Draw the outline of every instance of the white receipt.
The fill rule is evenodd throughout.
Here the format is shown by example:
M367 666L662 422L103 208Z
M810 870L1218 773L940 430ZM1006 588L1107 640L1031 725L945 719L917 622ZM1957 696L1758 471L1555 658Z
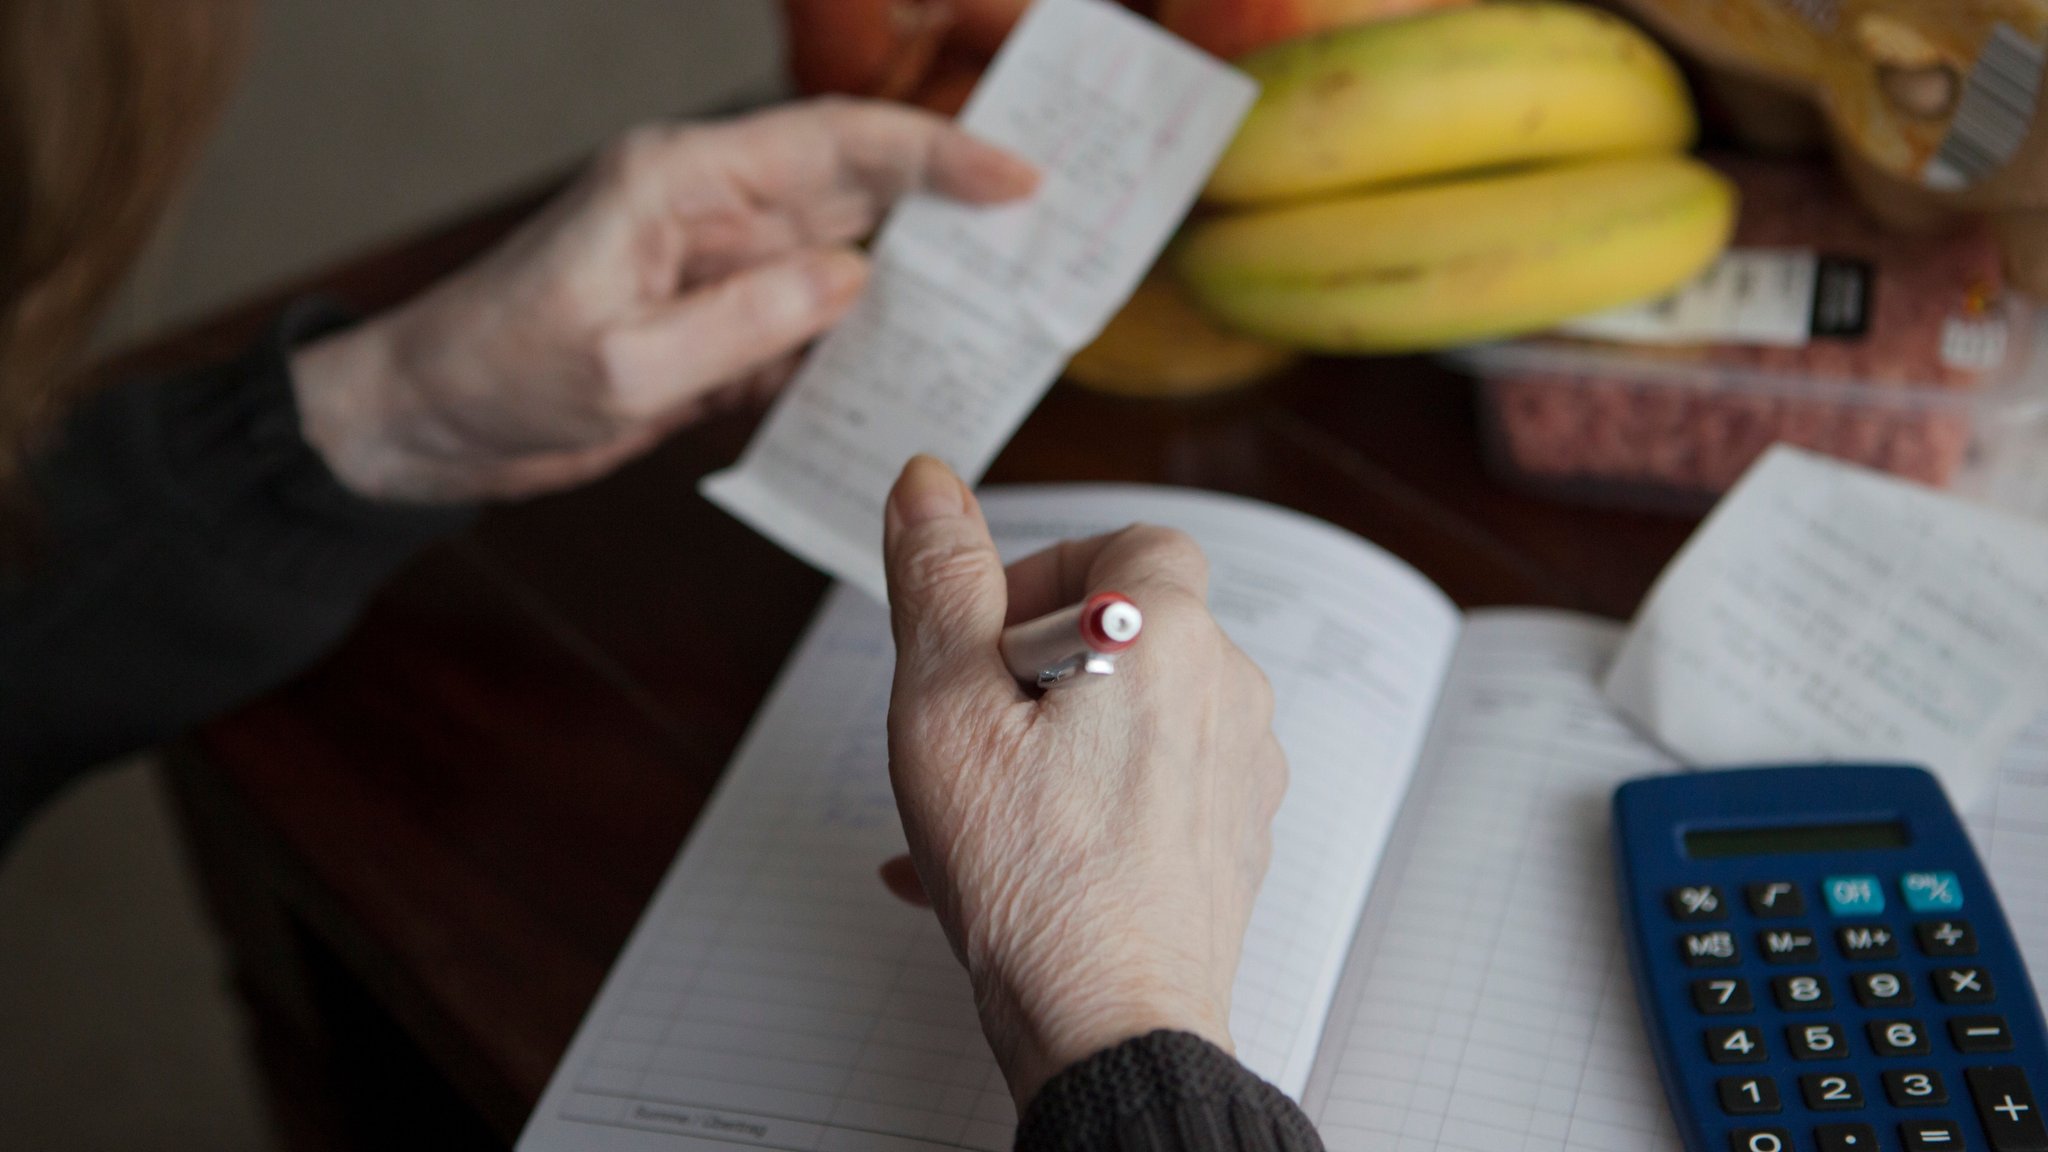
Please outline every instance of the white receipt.
M853 313L818 345L737 465L704 481L704 495L798 556L880 597L884 591L880 551L883 500L905 460L919 452L939 456L970 481L978 479L1074 352L1091 340L1132 291L1188 209L1257 92L1251 80L1107 0L1038 0L1012 34L962 115L964 127L1035 162L1045 175L1040 191L1022 204L976 208L928 196L912 196L896 208L873 247L873 279Z
M1733 490L1654 587L1604 685L1608 698L1676 753L1699 765L1794 760L1873 760L1921 763L1940 776L1959 806L1978 798L2011 740L2048 702L2048 529L1898 480L1781 445L1772 449Z

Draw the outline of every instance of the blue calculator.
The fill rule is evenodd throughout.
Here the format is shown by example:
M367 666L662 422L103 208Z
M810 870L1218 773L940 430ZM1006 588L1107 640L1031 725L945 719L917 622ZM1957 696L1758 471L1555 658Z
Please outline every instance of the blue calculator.
M1754 768L1658 776L1625 783L1614 796L1614 834L1622 914L1638 996L1664 1084L1690 1152L2048 1152L2048 1032L2015 940L1963 827L1934 777L1917 767L1829 765Z

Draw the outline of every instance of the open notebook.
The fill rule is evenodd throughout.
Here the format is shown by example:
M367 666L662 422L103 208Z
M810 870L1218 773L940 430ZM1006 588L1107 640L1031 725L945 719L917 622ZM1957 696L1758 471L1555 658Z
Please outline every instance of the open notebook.
M1141 519L1185 528L1213 561L1212 610L1273 681L1292 778L1236 986L1231 1027L1243 1060L1305 1104L1332 1149L1593 1149L1642 1152L1679 1149L1635 1011L1619 937L1606 839L1609 793L1622 778L1675 767L1618 720L1598 692L1598 677L1621 639L1618 624L1551 611L1489 610L1463 615L1419 574L1378 548L1299 514L1215 494L1148 488L1060 487L989 492L983 499L999 539L1015 553ZM844 586L829 596L591 1009L518 1144L522 1152L729 1147L866 1150L1009 1149L1015 1114L976 1022L967 983L929 913L901 905L880 886L875 869L904 847L886 776L883 723L892 659L884 609ZM2048 986L2048 723L2023 736L1970 824L2040 983Z

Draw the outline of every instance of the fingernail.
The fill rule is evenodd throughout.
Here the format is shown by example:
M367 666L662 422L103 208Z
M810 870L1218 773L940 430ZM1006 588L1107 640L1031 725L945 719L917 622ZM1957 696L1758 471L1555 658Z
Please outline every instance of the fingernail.
M813 263L811 271L813 290L820 306L827 306L855 293L865 284L867 270L865 260L851 251L831 250L821 254Z
M966 509L966 488L945 463L929 455L917 455L908 462L891 492L887 512L899 528L907 528L943 518L962 515Z
M812 329L825 322L845 300L857 292L865 278L865 266L861 258L850 252L830 250L807 254L770 271L756 281L759 291L766 294L763 302L768 322L783 330Z
M980 194L991 199L1006 199L1024 196L1036 190L1041 180L1040 170L1027 160L1001 148L983 144L985 160L976 176Z
M1000 152L1005 164L1004 182L1019 196L1035 190L1041 181L1041 171L1030 162L1011 153Z

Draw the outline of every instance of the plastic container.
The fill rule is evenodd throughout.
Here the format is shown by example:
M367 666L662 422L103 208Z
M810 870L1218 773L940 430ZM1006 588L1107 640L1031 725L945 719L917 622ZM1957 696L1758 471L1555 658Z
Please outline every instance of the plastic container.
M1527 341L1470 348L1452 357L1481 378L1479 407L1489 468L1517 486L1577 502L1695 512L1705 509L1772 443L1783 441L1943 488L1980 488L2028 461L2003 456L2037 447L2048 411L2048 372L2028 367L2046 342L2016 300L2009 316L2008 352L2002 367L1964 388L1908 380L1877 383L1854 377L1827 377L1657 357L1656 350L1556 340Z
M1695 512L1713 503L1771 443L1783 441L1943 488L1981 489L2039 456L2048 404L2048 338L2034 305L2000 288L1996 247L1981 233L1929 240L1890 236L1875 228L1823 168L1738 160L1724 166L1743 188L1744 208L1735 243L1746 252L1809 249L1840 270L1851 286L1847 330L1830 330L1826 271L1812 291L1814 335L1771 343L1639 344L1551 336L1468 348L1449 358L1481 379L1479 407L1490 467L1516 485L1573 501ZM1767 319L1787 313L1781 307L1760 312Z

